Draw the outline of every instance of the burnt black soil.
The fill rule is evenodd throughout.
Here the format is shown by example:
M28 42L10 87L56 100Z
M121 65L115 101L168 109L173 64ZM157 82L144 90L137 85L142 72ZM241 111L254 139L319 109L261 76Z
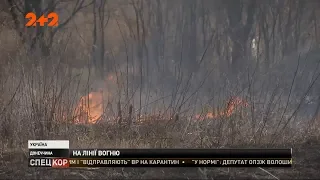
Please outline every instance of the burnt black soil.
M294 166L293 168L266 168L262 169L258 168L182 168L117 168L75 169L61 169L39 168L28 168L26 154L22 152L7 152L2 154L0 168L0 179L319 179L320 175L320 143L306 143L293 149L294 156L293 160Z

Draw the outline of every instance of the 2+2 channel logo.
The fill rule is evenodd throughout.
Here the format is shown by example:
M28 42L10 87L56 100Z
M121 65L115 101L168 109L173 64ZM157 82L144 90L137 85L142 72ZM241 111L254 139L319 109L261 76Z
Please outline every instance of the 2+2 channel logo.
M32 26L34 27L38 25L40 26L44 26L46 25L50 27L58 26L59 17L57 13L53 12L49 13L46 18L45 15L40 16L37 20L37 18L36 14L32 12L30 12L26 14L25 17L28 21L27 22L25 25L26 27L30 27Z

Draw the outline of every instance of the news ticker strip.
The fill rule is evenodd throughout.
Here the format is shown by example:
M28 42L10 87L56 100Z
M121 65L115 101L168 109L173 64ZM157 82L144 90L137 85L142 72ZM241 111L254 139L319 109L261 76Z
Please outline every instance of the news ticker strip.
M29 157L57 157L80 158L139 158L236 158L252 158L263 159L267 158L271 159L286 158L292 158L291 149L69 149L29 149Z
M210 167L251 167L255 166L264 167L291 167L292 163L292 149L69 149L69 140L56 141L52 140L35 140L33 141L28 141L29 153L29 167L62 167L66 166L71 167L123 167L127 166L134 167L195 167L203 166Z
M97 159L83 158L29 158L29 167L51 167L55 168L84 167L148 167L292 167L292 159L287 158L279 159L218 159L208 158L204 159L182 158L169 158L147 158L143 159L141 158L137 159L121 158L114 159L104 158Z

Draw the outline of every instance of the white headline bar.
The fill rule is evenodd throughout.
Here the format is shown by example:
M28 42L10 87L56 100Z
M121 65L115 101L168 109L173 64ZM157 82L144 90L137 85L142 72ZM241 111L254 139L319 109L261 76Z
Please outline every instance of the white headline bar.
M69 149L69 140L28 140L28 148L31 149Z

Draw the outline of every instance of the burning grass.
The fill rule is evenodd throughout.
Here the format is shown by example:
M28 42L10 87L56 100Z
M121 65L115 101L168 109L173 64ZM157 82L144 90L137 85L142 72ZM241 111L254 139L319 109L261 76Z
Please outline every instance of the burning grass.
M26 154L21 154L21 150L2 154L3 159L6 163L0 165L0 172L3 177L11 179L19 177L38 177L42 179L62 178L67 179L77 179L81 178L90 179L164 179L181 178L185 179L190 178L194 179L199 178L205 179L218 178L254 179L258 178L266 179L271 178L271 174L278 178L286 178L293 179L306 177L310 177L316 178L318 174L316 168L320 168L317 159L319 156L318 152L319 144L314 140L320 139L314 133L304 134L300 133L292 134L285 134L273 145L269 145L270 136L263 136L264 141L254 144L254 138L249 133L242 130L242 134L233 135L229 133L230 126L224 126L218 134L216 126L212 124L212 120L194 121L188 123L187 119L179 119L179 121L167 126L157 120L153 123L143 124L129 128L126 126L118 126L107 124L68 124L65 128L61 128L50 138L55 139L69 139L73 148L86 148L90 147L105 148L207 148L213 148L236 147L244 148L251 147L294 147L295 164L293 169L284 170L280 169L238 168L152 168L105 168L85 169L55 170L45 170L40 168L34 169L24 167L27 156ZM234 115L228 119L220 120L226 122L239 120Z
M210 107L202 111L195 112L179 110L180 103L174 107L165 106L151 111L142 111L130 98L125 100L118 95L113 88L119 84L116 76L109 76L105 82L106 87L98 88L88 91L81 91L77 89L77 82L71 81L71 77L61 75L61 79L50 79L46 82L41 80L42 73L35 77L26 75L20 85L16 79L5 92L6 96L0 96L3 100L0 104L3 108L1 112L2 154L7 163L23 164L27 157L23 153L19 159L11 162L12 156L8 157L8 149L11 154L26 152L25 145L28 139L69 139L73 148L86 148L90 147L103 148L107 147L122 148L205 148L250 147L298 147L306 143L314 154L314 147L319 144L319 119L315 118L312 124L304 126L295 126L290 119L291 111L283 112L281 108L286 106L273 99L269 98L262 106L250 99L250 94L233 96L217 104L221 109ZM156 178L160 177L164 179L173 178L196 178L200 176L204 178L219 177L232 177L239 176L249 178L256 176L265 178L270 176L260 170L255 171L245 170L207 169L155 169L151 170L126 168L120 170L116 168L105 170L98 169L68 170L63 172L51 171L46 172L50 177L69 178L73 177L98 178ZM25 177L46 176L41 169L34 170L28 169L23 171L12 168L12 172ZM16 177L3 169L8 168L3 165L0 170L7 178ZM283 172L272 171L282 177L294 177ZM312 172L301 172L302 174L314 176L315 172L311 168ZM42 83L34 83L31 79L35 79ZM303 157L299 157L301 162L306 161ZM303 164L303 171L307 169ZM26 167L16 166L22 169ZM314 167L319 167L315 163Z

